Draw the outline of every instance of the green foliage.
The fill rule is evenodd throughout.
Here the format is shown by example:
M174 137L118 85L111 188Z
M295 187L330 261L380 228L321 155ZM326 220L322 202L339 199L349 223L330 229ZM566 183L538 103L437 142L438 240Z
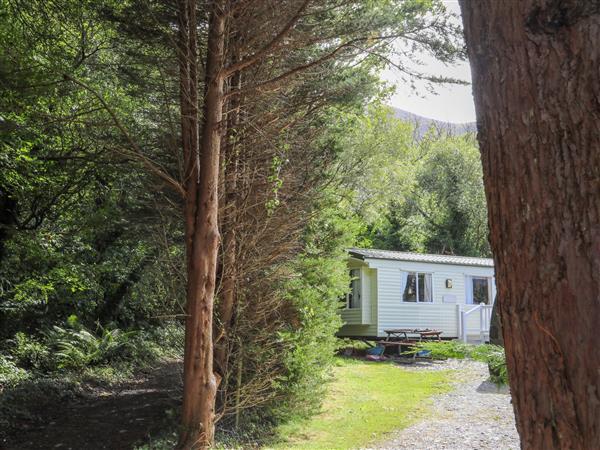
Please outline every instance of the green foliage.
M101 364L126 354L126 349L131 347L129 342L134 333L130 332L126 333L118 329L111 330L101 329L101 336L96 336L86 329L74 330L68 330L54 325L52 330L47 333L47 343L56 350L54 354L56 359L58 369L65 369L80 370L87 367Z
M285 286L287 299L298 313L298 326L278 333L280 337L289 349L284 356L283 360L286 370L285 374L277 378L277 389L280 395L284 395L285 401L279 400L274 407L274 415L280 420L308 414L316 410L321 401L327 369L331 366L336 345L335 331L342 325L337 311L339 298L346 291L348 283L345 266L336 255L328 255L324 252L301 255L292 266L299 276Z
M488 354L485 359L488 364L489 369L490 373L490 377L491 381L498 385L503 384L508 385L509 383L508 371L506 363L506 358L505 353L503 348L496 346L496 349Z
M435 342L428 342L421 344L421 347L431 352L431 357L435 359L445 359L449 358L458 359L462 359L470 357L474 347L473 345L464 343L458 340L451 340L453 341Z
M128 331L100 328L97 334L81 326L74 328L65 328L57 326L44 332L37 338L18 332L10 342L2 358L7 377L14 376L18 377L29 372L40 374L52 374L66 371L82 373L87 371L90 376L95 369L102 379L111 374L117 377L120 372L129 373L132 368L140 368L157 360L162 357L175 357L182 354L183 328L177 324L172 324L150 331ZM110 373L105 370L110 367Z
M443 131L431 130L419 140L414 125L394 118L390 108L373 105L366 116L353 120L351 132L347 134L342 162L344 168L348 207L359 216L367 228L362 238L370 246L383 249L476 256L489 256L487 214L480 157L474 136L470 134L452 136Z
M127 40L127 30L116 31L127 10L135 9L135 2L97 4L93 2L65 1L58 5L35 1L23 6L4 1L0 19L0 45L11 51L0 54L0 76L3 81L3 94L0 100L0 293L0 335L11 340L17 331L35 335L76 315L83 326L94 328L98 319L103 327L121 328L155 326L159 323L151 318L164 314L174 314L182 297L180 231L177 215L160 202L165 201L162 190L131 156L122 135L92 90L104 98L121 121L156 162L166 167L177 163L165 149L167 122L172 104L159 93L171 92L176 105L173 80L159 72L154 58L166 58L165 46L158 43L137 47L140 40ZM153 12L144 7L136 11L137 24L144 23L144 13L155 19L164 12L159 5ZM90 88L68 81L65 75L84 82Z
M15 335L13 342L13 346L11 350L11 354L19 366L23 368L37 370L52 369L51 352L45 344L24 333L20 332Z
M487 240L487 211L484 193L481 163L475 140L470 134L456 137L445 136L432 138L427 137L421 145L424 149L425 155L418 166L411 195L404 204L396 205L387 213L391 223L396 224L395 235L399 237L403 234L414 235L421 230L422 236L421 245L431 253L446 253L479 256L490 256ZM420 219L411 221L411 217Z
M10 356L0 354L0 394L5 388L10 388L28 378L28 372L22 368L18 367Z
M457 340L452 341L438 342L429 342L420 344L420 347L431 352L432 359L444 359L448 358L461 359L468 358L487 363L490 371L490 377L491 381L497 384L508 384L508 375L504 348L500 346L488 344L474 345L461 342Z
M236 369L241 357L244 361L242 369L244 388L242 402L255 402L254 408L244 411L242 418L244 436L264 433L265 424L282 422L299 417L305 417L317 411L322 400L329 369L333 363L337 342L335 335L341 324L338 312L340 297L347 291L348 282L344 249L353 244L356 230L352 221L348 221L344 213L335 207L335 197L326 196L319 203L318 211L305 227L301 252L273 272L268 272L268 278L261 277L255 286L254 295L246 300L247 314L237 330L242 346L238 348L231 359ZM237 370L233 369L231 384L236 383ZM231 406L235 405L236 399L232 393ZM261 324L260 328L254 324L254 320Z

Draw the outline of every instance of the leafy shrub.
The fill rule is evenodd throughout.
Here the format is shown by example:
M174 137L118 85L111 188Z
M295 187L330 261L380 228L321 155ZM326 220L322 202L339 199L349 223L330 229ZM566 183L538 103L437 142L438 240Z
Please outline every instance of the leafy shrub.
M434 359L445 359L449 358L458 359L463 359L471 356L473 345L463 343L457 340L452 341L438 342L431 342L423 343L421 347L431 352L431 357Z
M183 352L183 326L177 322L169 323L165 326L149 330L133 331L124 331L118 328L110 329L99 327L100 333L96 334L82 326L71 316L67 321L70 327L55 326L36 337L19 332L9 341L4 354L0 354L0 382L20 377L28 371L33 371L41 375L50 374L58 370L80 372L85 369L95 368L95 375L100 375L100 379L117 378L163 357L179 357ZM101 372L99 368L110 369Z
M497 384L508 384L508 376L504 348L500 346L487 344L476 345L466 344L454 339L454 341L421 343L421 348L430 351L433 359L444 359L448 358L461 359L467 358L487 363L489 368L491 381Z
M490 374L490 378L492 382L499 385L504 384L508 385L509 381L505 355L503 348L498 346L492 346L497 348L496 349L488 353L487 357L486 357Z
M347 226L345 211L337 208L337 203L329 205L324 201L319 215L312 218L303 236L302 251L295 249L281 262L252 272L240 288L236 323L229 340L230 346L228 376L221 384L226 397L223 410L224 415L220 423L223 428L233 428L236 416L240 419L234 440L253 441L265 436L269 427L282 422L308 416L319 409L338 343L335 333L342 324L338 313L340 297L347 292L349 284L345 248L353 245L354 231Z
M14 358L19 366L26 369L44 370L51 369L53 365L51 359L51 355L48 347L34 338L18 331L12 341L13 346L11 350L11 354Z
M120 351L126 346L128 342L134 334L134 332L124 332L119 329L107 330L109 329L101 329L102 335L97 337L89 331L85 329L75 330L69 330L56 326L54 326L52 331L47 333L47 339L49 344L57 350L54 354L58 369L67 369L78 370L93 365L97 365L108 362L118 356Z
M0 393L2 393L5 387L11 387L15 385L19 382L27 378L27 373L24 369L17 367L17 366L10 357L0 354Z
M132 355L139 354L140 359L148 358L152 359L158 356L175 357L179 357L183 355L184 347L184 339L185 329L182 323L171 321L159 327L155 327L135 335L132 343L136 343Z

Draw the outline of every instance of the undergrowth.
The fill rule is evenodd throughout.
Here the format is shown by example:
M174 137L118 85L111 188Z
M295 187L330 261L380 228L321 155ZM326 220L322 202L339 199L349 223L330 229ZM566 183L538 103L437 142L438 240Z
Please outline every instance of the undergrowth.
M175 323L150 330L129 330L98 328L94 331L72 323L64 327L55 326L36 335L17 333L14 338L5 342L0 354L0 431L9 432L24 420L31 422L45 419L37 416L36 411L43 411L45 406L62 405L67 401L81 395L88 389L102 386L106 387L127 381L134 373L149 367L161 359L182 356L183 328Z
M473 345L464 343L457 340L452 341L436 342L428 342L420 344L421 348L431 352L431 357L435 359L444 359L448 358L461 359L467 358L486 363L489 368L491 381L499 385L505 384L508 385L508 376L504 348L500 346L488 344Z

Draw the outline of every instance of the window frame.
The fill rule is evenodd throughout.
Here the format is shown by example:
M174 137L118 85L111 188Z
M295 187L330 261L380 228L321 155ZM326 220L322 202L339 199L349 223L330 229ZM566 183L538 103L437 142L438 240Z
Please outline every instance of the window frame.
M346 305L345 310L357 310L362 309L362 270L359 268L349 268L351 280L351 287L350 291L346 295ZM351 307L350 302L350 297L352 293L353 298L358 292L358 306ZM353 292L352 285L353 280L357 282L357 292ZM359 274L354 278L351 273L355 271Z
M402 303L409 303L413 304L426 303L434 303L433 280L433 272L413 271L408 271L402 270L409 275L414 274L416 278L415 287L416 285L415 296L415 301L404 300L404 292L401 293L401 299ZM428 300L419 300L419 275L423 275L424 286L425 285L426 275L431 275L431 300L427 301ZM407 284L408 282L408 276L407 278Z
M493 301L494 301L492 293L492 289L493 277L472 275L470 277L471 285L471 289L472 305L479 305L482 303L485 305L489 306L493 305ZM475 280L485 280L487 285L487 290L486 288L487 296L487 303L483 302L476 302L474 284Z

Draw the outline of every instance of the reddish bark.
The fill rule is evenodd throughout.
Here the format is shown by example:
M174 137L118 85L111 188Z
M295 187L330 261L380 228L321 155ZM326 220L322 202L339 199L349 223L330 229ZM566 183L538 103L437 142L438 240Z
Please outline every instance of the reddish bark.
M237 226L237 190L239 151L237 143L237 127L239 123L241 97L237 96L229 101L227 146L224 152L224 174L223 178L225 195L223 199L221 231L223 236L222 251L221 287L218 309L220 326L215 344L215 361L216 369L222 377L226 377L229 352L229 335L234 313L236 301L237 269ZM231 85L238 89L241 84L241 73L233 76Z
M491 234L491 243L495 258L502 323L513 401L523 449L600 449L600 352L597 333L600 321L600 102L600 2L587 0L563 0L475 1L461 0L466 39L472 70Z
M224 82L223 76L225 21L222 2L215 1L210 15L206 67L206 87L204 99L204 118L199 146L197 139L197 68L195 0L181 0L180 5L181 39L180 52L180 68L182 83L181 107L182 113L182 140L185 164L184 168L186 192L185 210L187 270L186 326L184 368L184 384L182 418L182 426L178 449L198 449L210 447L214 438L215 397L218 383L213 370L213 309L219 240L218 221L218 198L219 158L221 139L220 124L223 112Z

